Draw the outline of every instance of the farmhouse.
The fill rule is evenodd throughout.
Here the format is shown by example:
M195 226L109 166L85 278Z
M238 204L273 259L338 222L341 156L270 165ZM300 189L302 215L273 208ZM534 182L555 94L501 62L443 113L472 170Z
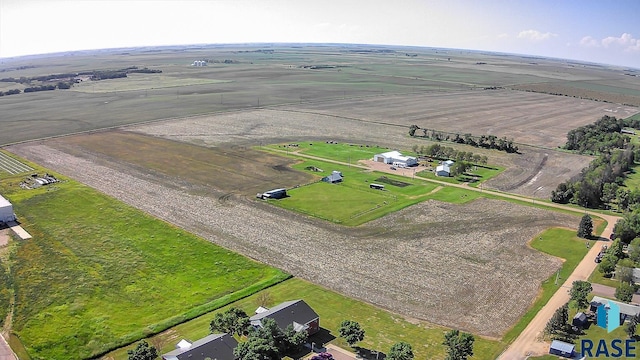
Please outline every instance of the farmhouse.
M233 351L238 344L231 334L223 333L221 334L214 334L207 336L192 343L192 342L183 339L176 345L176 349L162 355L162 359L167 360L183 360L187 359L192 360L219 359L218 360L236 360Z
M334 183L338 183L343 181L343 176L341 172L333 170L332 174L331 174L323 178L322 177L322 181L334 184Z
M391 164L402 167L417 166L417 158L408 156L404 156L398 151L392 151L388 152L374 155L374 161L378 162L382 162L386 164Z
M308 335L312 335L319 331L319 315L307 304L302 300L292 300L280 304L270 309L261 307L256 310L256 314L249 318L252 326L258 327L262 327L262 319L267 318L271 318L275 320L280 329L284 330L291 324L296 332L307 331Z
M6 223L17 220L16 219L16 217L13 211L13 208L11 203L7 200L4 197L0 196L0 222Z

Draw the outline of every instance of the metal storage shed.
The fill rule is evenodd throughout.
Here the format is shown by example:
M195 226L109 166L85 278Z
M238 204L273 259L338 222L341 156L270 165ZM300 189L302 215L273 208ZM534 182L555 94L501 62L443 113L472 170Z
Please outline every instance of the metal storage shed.
M575 345L556 340L554 340L551 344L549 352L550 354L555 355L571 358L573 355L575 347Z

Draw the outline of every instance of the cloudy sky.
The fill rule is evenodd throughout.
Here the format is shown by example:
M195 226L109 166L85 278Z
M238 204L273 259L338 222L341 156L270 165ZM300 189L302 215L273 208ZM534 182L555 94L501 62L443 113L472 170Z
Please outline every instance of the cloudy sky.
M326 0L35 0L0 0L0 57L7 57L74 50L153 45L265 42L347 43L405 45L483 50L564 58L640 68L640 0Z

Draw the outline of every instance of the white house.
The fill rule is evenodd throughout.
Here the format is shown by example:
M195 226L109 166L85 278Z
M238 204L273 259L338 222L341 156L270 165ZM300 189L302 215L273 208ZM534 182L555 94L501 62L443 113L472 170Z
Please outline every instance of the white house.
M388 152L374 155L374 161L378 162L382 162L386 164L391 164L403 167L416 166L417 164L417 158L403 155L398 151L392 151Z
M0 196L0 222L6 223L11 221L15 221L16 217L13 211L13 208L11 203L7 200L4 197Z

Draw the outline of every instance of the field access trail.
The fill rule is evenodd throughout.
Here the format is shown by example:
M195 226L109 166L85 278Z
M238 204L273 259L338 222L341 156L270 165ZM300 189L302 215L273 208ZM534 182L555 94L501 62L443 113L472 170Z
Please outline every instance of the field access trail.
M557 309L570 300L569 291L573 282L577 280L587 280L597 265L593 260L604 244L598 242L587 254L563 284L547 303L536 315L522 332L499 357L500 360L516 360L525 359L533 355L543 355L547 353L549 344L542 340L542 334L547 323ZM603 218L607 223L607 225L600 238L605 240L609 238L619 217L597 213L592 211L587 211L556 203L539 202L535 205L554 208L573 212L586 213L592 216ZM442 186L451 186L484 193L515 200L535 203L535 198L531 198L484 189L471 187L465 184L454 184L438 180L422 178L423 180L440 184ZM408 177L413 173L400 173L389 168L387 163L383 165L372 161L360 161L361 165L350 165ZM296 156L326 161L328 160L312 156L306 155L298 152ZM330 162L347 165L347 163L336 161Z

